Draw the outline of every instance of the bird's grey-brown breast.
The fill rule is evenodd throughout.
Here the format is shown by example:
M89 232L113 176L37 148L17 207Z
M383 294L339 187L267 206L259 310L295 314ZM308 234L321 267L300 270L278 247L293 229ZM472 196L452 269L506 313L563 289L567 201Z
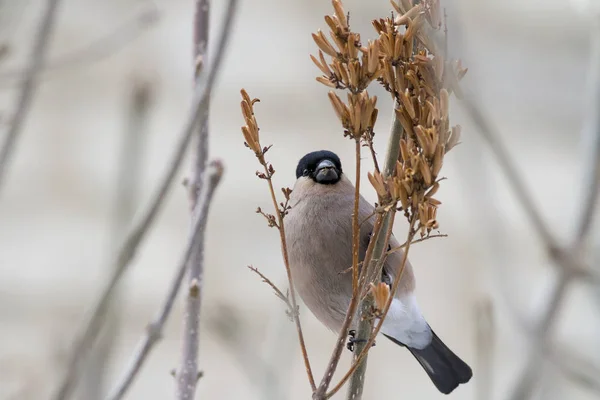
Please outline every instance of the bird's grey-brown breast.
M352 260L352 246L351 242L352 222L351 218L353 203L353 196L345 196L343 191L333 189L333 185L321 185L305 180L299 180L294 188L291 200L292 209L286 219L286 235L290 264L295 287L305 303L320 321L335 332L341 327L352 292L351 270Z

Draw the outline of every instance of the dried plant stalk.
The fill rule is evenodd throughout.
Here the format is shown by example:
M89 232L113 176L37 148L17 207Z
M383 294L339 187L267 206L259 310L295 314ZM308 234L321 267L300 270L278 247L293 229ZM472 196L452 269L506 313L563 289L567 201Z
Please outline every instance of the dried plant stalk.
M245 140L244 144L253 151L256 157L263 168L264 173L257 171L256 176L267 181L272 202L276 215L268 214L264 213L259 207L257 213L262 214L267 220L270 227L276 227L279 232L283 259L288 279L289 287L289 301L292 309L291 316L295 323L298 336L307 374L313 393L316 389L314 379L306 347L302 330L290 266L289 262L285 232L284 219L289 209L288 203L291 192L289 188L282 189L286 202L278 203L272 179L275 171L272 165L265 158L265 154L270 150L271 146L262 147L260 143L259 128L254 113L254 105L260 99L251 99L247 92L242 88L241 93L242 97L241 108L246 124L241 128Z

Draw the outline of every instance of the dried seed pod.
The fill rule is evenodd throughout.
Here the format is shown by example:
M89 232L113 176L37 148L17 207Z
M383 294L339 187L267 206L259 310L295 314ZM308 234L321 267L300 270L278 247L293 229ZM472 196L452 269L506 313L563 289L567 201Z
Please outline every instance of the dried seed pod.
M335 84L329 79L325 77L321 76L322 77L317 77L316 80L326 86L332 88L336 88L336 84Z
M344 10L342 4L340 0L333 0L332 2L335 11L335 15L344 29L348 29L348 24Z
M439 200L432 198L428 198L427 201L430 204L437 207L438 206L442 204Z
M439 187L440 187L439 182L435 182L427 192L426 192L424 197L426 198L430 198L432 196L438 191Z
M420 171L423 177L423 179L428 188L431 184L432 184L433 180L432 174L429 165L425 162L421 162L420 165Z
M397 25L406 25L409 21L410 20L415 18L418 13L422 12L422 6L421 4L417 4L404 13L399 13L394 22Z
M340 120L343 126L346 126L348 120L348 116L349 112L346 106L337 95L337 94L332 91L328 92L328 96L336 114Z
M408 142L404 139L401 139L400 142L400 154L401 160L409 160L411 156L407 143Z
M317 60L313 55L310 55L311 59L316 66L325 74L325 76L329 77L332 73L327 64L323 58L323 54L322 51L319 51L319 54L322 61Z
M449 95L448 91L444 88L443 87L440 91L440 99L441 117L444 119L448 118L449 110Z
M416 115L415 110L413 107L412 101L409 98L410 93L408 89L403 92L399 92L399 98L401 102L401 103L411 119L415 119Z
M410 116L406 115L406 111L403 109L395 109L396 115L402 126L409 136L414 136L413 124L410 120Z
M313 39L319 48L326 54L327 54L332 57L337 57L337 53L336 51L326 38L321 30L317 30L317 34L312 34Z
M432 167L432 171L431 171L433 176L436 177L438 176L442 166L443 162L444 153L443 148L441 144L438 144L433 158Z
M375 189L379 197L382 198L387 196L387 190L382 175L378 172L376 171L372 174L370 171L368 174L368 178L371 184Z

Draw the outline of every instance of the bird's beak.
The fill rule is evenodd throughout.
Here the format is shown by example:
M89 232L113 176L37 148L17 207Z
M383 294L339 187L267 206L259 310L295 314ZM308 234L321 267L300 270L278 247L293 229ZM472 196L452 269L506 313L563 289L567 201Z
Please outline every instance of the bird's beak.
M318 165L315 171L315 180L320 183L336 183L339 179L339 173L334 163L329 160L322 160Z

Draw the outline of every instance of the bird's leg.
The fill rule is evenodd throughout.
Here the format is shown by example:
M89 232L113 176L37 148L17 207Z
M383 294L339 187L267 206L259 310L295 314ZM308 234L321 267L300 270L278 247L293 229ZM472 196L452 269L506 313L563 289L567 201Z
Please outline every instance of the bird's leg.
M365 339L356 339L356 330L353 329L348 331L348 341L346 346L349 351L353 352L355 343L365 343L369 340ZM372 347L374 347L376 343L374 341Z

